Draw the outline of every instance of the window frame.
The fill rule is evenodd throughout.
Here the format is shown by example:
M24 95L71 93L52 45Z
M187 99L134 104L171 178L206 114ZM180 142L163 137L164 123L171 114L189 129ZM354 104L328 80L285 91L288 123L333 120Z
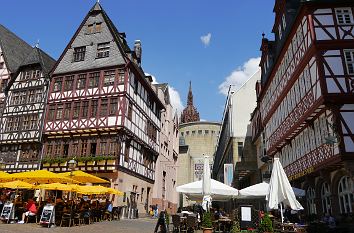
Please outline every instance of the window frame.
M73 48L74 52L73 50L73 62L77 62L84 61L85 59L86 50L86 46L79 46L81 47L77 47Z
M345 60L347 73L350 75L354 74L354 50L350 49L351 50L346 50L342 51L344 52L344 58ZM351 60L349 62L348 59L347 54L348 52ZM352 71L349 70L352 69Z
M335 8L335 14L338 26L339 25L352 25L354 24L353 13L351 8L349 7L345 7L341 8ZM346 22L346 16L349 16L349 21L351 22ZM342 18L343 22L341 24L340 19L341 21L340 17L344 17ZM348 12L349 13L345 13L346 9Z
M96 59L99 59L109 57L110 53L110 42L104 42L102 43L98 43L97 46L96 55Z

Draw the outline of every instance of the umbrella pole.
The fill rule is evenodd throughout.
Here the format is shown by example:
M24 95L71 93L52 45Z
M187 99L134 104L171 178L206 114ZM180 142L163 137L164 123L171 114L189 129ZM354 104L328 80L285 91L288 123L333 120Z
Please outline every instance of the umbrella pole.
M283 212L282 203L280 203L281 217L281 221L283 225L284 220L283 219Z

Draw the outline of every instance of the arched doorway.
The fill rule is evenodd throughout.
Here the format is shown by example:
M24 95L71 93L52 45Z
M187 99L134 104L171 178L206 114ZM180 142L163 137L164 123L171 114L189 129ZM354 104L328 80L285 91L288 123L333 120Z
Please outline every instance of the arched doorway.
M329 183L325 182L322 184L321 191L322 209L324 214L328 213L328 214L332 213L331 208L331 195Z
M352 202L354 202L354 198L353 191L354 191L353 187L353 183L350 177L348 176L343 176L340 180L338 184L338 194L339 200L340 212L341 214L352 213L353 211L352 206Z
M308 214L317 214L316 207L315 198L316 196L314 188L310 187L307 190L306 194L307 200Z

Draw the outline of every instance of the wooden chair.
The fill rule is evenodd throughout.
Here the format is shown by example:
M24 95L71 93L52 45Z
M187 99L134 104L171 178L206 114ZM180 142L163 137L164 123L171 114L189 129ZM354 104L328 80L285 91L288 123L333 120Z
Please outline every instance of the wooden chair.
M60 225L61 228L63 225L63 223L68 223L68 227L71 227L73 222L73 220L72 222L73 218L72 214L68 213L64 213L61 220Z
M174 233L177 229L179 233L181 230L181 225L182 227L181 220L181 219L179 215L172 215L172 217L173 231Z

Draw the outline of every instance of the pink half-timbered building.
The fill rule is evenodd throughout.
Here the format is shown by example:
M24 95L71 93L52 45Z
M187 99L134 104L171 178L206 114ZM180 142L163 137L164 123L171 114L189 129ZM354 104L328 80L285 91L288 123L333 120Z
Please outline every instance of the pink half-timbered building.
M279 157L286 172L293 185L305 189L307 194L305 206L309 214L331 213L335 215L353 213L354 144L354 6L352 1L304 1L288 0L284 1L276 0L274 8L275 16L275 23L272 31L275 35L274 41L263 38L261 47L262 55L260 65L262 69L261 82L256 85L258 104L253 116L254 139L261 137L263 144L259 154L263 157Z
M140 213L147 211L147 207L151 202L151 194L155 177L155 163L159 153L159 138L161 111L164 107L151 86L152 78L145 75L141 67L141 41L135 41L134 51L130 49L125 38L125 33L119 32L100 5L96 3L88 13L65 49L52 71L44 129L44 136L43 165L46 169L54 171L64 171L69 169L67 161L73 158L78 162L76 169L94 173L111 181L111 186L120 190L125 193L120 202L128 206L127 214L132 215L134 209L139 209Z

